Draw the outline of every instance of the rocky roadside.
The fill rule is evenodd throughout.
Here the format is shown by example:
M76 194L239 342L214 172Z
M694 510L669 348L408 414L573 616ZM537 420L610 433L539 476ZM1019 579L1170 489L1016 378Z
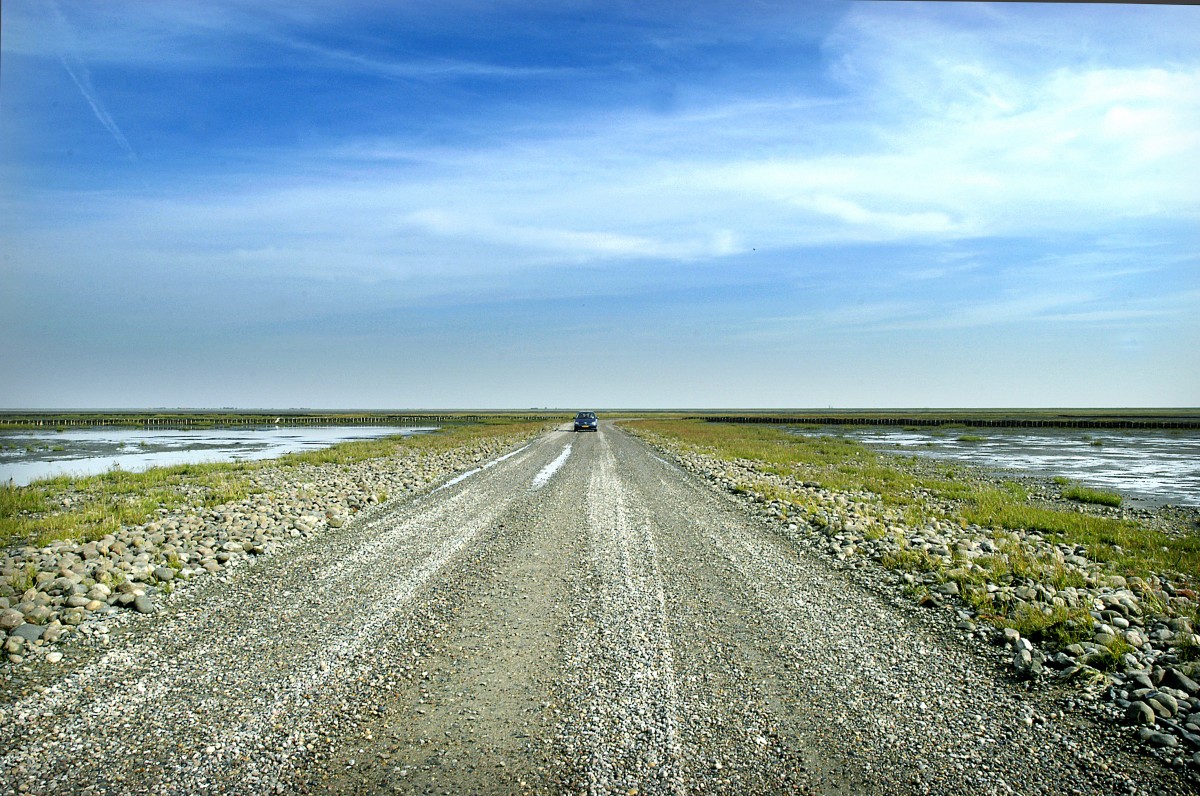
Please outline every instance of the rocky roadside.
M449 451L430 452L415 448L393 457L342 464L269 466L253 472L251 493L247 498L210 508L187 506L171 511L160 509L157 519L90 541L63 540L44 546L21 546L4 551L0 564L0 681L14 681L39 664L59 664L65 657L59 642L78 634L103 643L109 631L132 613L154 613L168 594L198 578L235 567L257 557L275 555L293 543L345 524L351 517L393 497L413 492L494 458L527 438L521 435L483 439Z
M742 496L789 537L825 552L839 569L858 571L864 581L879 584L918 606L941 610L957 632L991 650L1030 689L1063 689L1065 706L1088 711L1104 722L1126 726L1147 752L1200 781L1200 635L1196 633L1197 596L1174 576L1123 577L1090 558L1083 547L1054 543L1033 530L1014 533L941 519L930 519L913 528L897 508L886 506L874 494L836 492L767 471L760 463L749 460L726 461L631 427L635 434L717 488ZM1198 513L1187 508L1117 510L1167 533L1189 533ZM961 467L962 477L993 483L1013 479L1013 475ZM1053 502L1055 490L1049 481L1032 485L1035 498Z

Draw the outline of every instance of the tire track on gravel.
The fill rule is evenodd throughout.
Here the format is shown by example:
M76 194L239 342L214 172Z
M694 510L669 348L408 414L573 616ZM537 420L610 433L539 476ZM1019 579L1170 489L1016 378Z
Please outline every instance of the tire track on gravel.
M574 441L576 455L566 456L570 443L529 482L510 484L520 495L470 551L440 575L434 599L424 601L420 623L397 659L421 652L410 666L392 664L392 655L383 661L377 690L387 690L382 712L343 738L316 790L350 794L451 792L498 796L516 793L557 794L562 762L557 754L555 729L563 711L558 699L572 585L587 562L586 520L576 500L586 489L591 448L597 437Z
M49 689L12 705L0 734L0 771L23 770L22 780L41 781L45 792L118 791L133 783L140 792L195 793L210 789L250 793L280 784L309 756L311 741L304 731L318 714L336 707L338 691L370 670L372 649L384 633L404 634L403 617L414 596L517 497L505 484L515 473L534 469L555 446L544 438L525 456L512 459L491 478L429 501L412 500L306 542L292 553L242 567L202 588L208 599L188 599L174 612L133 628L117 647Z
M676 517L664 532L673 561L671 585L680 587L680 604L688 592L716 599L719 610L700 620L695 633L702 646L723 647L763 697L772 732L764 735L764 749L797 750L803 789L881 794L1136 793L1178 793L1179 784L1154 765L1132 759L1117 738L1085 723L1033 722L1033 714L1054 715L1053 702L1045 695L1029 693L995 672L994 664L918 609L894 604L883 592L831 567L827 561L746 512L743 504L689 477L678 468L621 447L623 461L630 461L657 517ZM792 788L767 789L755 792L790 792ZM720 656L714 655L711 668L717 670Z
M585 702L578 720L580 736L569 740L586 761L585 774L588 793L686 793L680 768L679 699L666 604L653 528L643 508L632 501L619 473L607 435L601 434L591 467L587 491L587 523L592 571L594 623L591 632L583 632L575 653Z

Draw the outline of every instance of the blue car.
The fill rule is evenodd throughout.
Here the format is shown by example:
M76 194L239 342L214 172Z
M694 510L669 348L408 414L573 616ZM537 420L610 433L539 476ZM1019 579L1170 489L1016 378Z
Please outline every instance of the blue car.
M596 414L593 412L586 411L577 413L574 423L574 432L585 431L597 431L598 421Z

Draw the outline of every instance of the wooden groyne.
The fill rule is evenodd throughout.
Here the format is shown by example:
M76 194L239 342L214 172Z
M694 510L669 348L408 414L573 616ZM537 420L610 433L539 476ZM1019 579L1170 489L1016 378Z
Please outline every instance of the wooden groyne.
M0 429L40 427L57 428L102 427L168 428L252 427L271 426L321 426L376 425L408 427L423 425L490 421L540 421L562 420L567 416L561 413L280 413L275 412L234 414L172 413L6 413L0 414Z
M704 415L688 418L719 423L765 424L930 427L949 426L1012 428L1130 429L1186 429L1193 430L1200 429L1200 418L1146 417L1109 418L1058 417L1038 418L1023 417L911 416L847 415L812 415L808 416L788 415Z

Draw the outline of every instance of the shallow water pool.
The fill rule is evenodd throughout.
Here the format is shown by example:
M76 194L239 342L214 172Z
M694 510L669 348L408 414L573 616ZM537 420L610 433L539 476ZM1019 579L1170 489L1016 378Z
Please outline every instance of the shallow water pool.
M156 466L265 459L289 453L323 448L349 441L428 432L433 428L370 426L285 427L266 426L254 428L176 429L87 428L58 431L48 430L0 432L0 483L9 482L19 486L28 484L35 480L63 475L82 476L98 474L115 468L128 471L140 471Z
M834 426L821 428L793 428L794 433L852 437L879 449L992 467L1006 468L1041 476L1062 476L1095 488L1110 489L1137 503L1152 504L1200 505L1200 431L1149 431L1045 429L906 429L874 427L848 429Z

